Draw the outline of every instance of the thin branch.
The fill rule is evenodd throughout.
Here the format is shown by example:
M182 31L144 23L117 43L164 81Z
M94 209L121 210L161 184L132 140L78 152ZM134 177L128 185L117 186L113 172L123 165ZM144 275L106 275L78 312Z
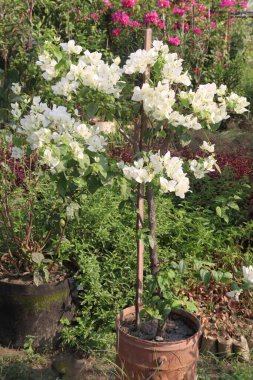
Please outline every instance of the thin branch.
M150 245L149 249L150 253L150 263L151 271L152 275L156 275L159 271L159 267L160 265L158 257L158 248L156 236L156 208L154 195L151 183L147 183L146 188L146 196L148 207L148 215L149 227Z

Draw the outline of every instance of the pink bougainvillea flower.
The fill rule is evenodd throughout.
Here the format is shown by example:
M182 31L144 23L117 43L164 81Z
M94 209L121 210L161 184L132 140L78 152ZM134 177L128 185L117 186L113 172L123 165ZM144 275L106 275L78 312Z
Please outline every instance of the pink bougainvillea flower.
M248 6L248 2L246 1L241 1L241 3L240 4L243 10L246 10Z
M211 21L210 24L211 29L215 30L217 27L216 23L213 21Z
M228 20L230 24L237 22L236 21L236 19L234 18L229 18L229 20Z
M138 0L122 0L122 6L126 8L133 8L137 1Z
M191 26L187 23L185 23L184 27L184 31L189 31L190 27Z
M112 9L112 2L111 4L110 0L103 0L103 2L104 6L110 9Z
M115 12L112 16L113 23L114 22L116 22L121 25L129 25L130 23L130 18L125 12L119 13L121 12Z
M236 5L236 0L224 0L218 4L221 6L219 7L226 8L232 7Z
M167 0L160 0L157 2L157 6L160 8L164 9L169 7L170 6L170 2Z
M176 46L179 46L181 42L179 38L180 37L169 37L168 40L169 43Z
M197 27L193 29L193 33L198 35L202 34L202 32L201 28Z
M90 16L96 23L99 19L99 15L96 13L91 13Z
M165 29L166 25L165 22L164 22L161 20L160 19L157 23L158 28L161 29Z
M146 14L145 17L144 22L146 23L150 23L157 24L159 20L159 17L156 11L152 11L152 12Z
M121 32L121 29L117 28L116 28L112 30L112 34L115 38L116 37L120 36Z
M185 15L185 11L181 8L175 8L174 10L173 8L172 14L175 15L179 15L184 16Z
M135 28L141 27L142 25L140 22L136 21L130 21L129 24L130 27Z
M201 5L199 8L199 11L205 11L207 9L206 6Z

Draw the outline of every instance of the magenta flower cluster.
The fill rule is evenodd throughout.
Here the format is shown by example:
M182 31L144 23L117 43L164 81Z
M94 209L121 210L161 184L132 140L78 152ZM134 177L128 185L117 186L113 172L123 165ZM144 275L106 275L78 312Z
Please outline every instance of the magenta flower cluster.
M167 30L174 31L176 35L167 37L168 42L173 45L178 46L181 44L180 37L182 33L192 32L195 36L200 36L207 31L217 29L216 20L219 15L219 8L224 10L229 13L241 9L245 9L248 1L241 0L217 0L215 11L210 11L208 3L204 4L194 0L181 0L177 1L161 0L154 1L154 9L152 9L141 17L140 7L137 8L134 6L142 4L141 0L121 0L121 7L115 7L115 0L103 0L103 9L89 15L84 16L85 21L91 20L96 23L99 22L101 16L110 13L112 24L112 37L119 37L123 30L127 28L133 29L148 26L155 27L162 30L166 30L166 21L168 15L170 16ZM228 19L231 24L236 20L230 16Z

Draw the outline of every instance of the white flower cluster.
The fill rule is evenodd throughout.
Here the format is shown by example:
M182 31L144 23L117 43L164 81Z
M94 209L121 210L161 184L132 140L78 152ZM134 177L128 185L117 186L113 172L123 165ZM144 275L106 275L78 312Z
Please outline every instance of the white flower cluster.
M178 58L177 53L169 53L169 48L160 41L153 41L153 47L148 51L140 49L130 55L123 69L125 74L130 74L139 73L143 74L149 66L152 67L157 61L159 57L161 58L164 63L162 71L162 78L165 83L174 84L182 84L188 86L192 83L187 73L183 73L183 69L182 64L183 60Z
M134 87L134 94L133 92L132 100L139 102L143 102L143 106L146 113L151 115L156 120L163 120L168 119L172 112L173 108L172 108L176 101L175 96L175 92L166 85L159 82L156 88L151 87L147 82L143 84L142 88L138 87Z
M190 169L193 173L195 177L195 178L199 179L203 178L206 174L215 171L215 167L217 167L217 162L214 156L214 152L215 146L208 142L204 141L200 148L204 151L208 153L212 153L212 154L205 158L202 158L198 160L194 159L195 160L189 160L190 168Z
M19 95L20 95L22 87L21 86L19 83L12 83L11 89L14 94Z
M175 83L176 84L182 84L186 86L190 86L191 82L190 78L187 73L183 73L183 68L182 66L183 60L178 58L178 57L177 53L169 53L171 54L166 54L164 57L165 62L162 73L164 80L166 80L171 84Z
M252 288L253 284L253 266L251 265L248 267L244 266L242 267L243 277L244 282L248 284L249 288L253 289ZM231 291L226 293L227 297L232 298L233 298L237 301L239 301L239 297L241 293L242 293L244 289L243 288L239 288L235 290L233 290Z
M155 120L160 121L167 120L169 125L176 127L182 126L188 129L201 130L201 122L205 122L207 125L216 124L229 117L227 110L231 110L237 113L242 113L247 111L245 107L249 104L246 99L233 93L228 95L226 86L222 85L218 87L213 83L202 85L195 92L191 90L178 92L178 85L190 86L191 82L188 73L183 71L183 60L178 58L177 53L169 53L168 46L159 41L154 41L151 49L147 51L140 49L130 55L123 69L119 66L121 61L117 57L111 65L103 61L101 53L97 52L84 51L81 56L82 47L75 45L74 39L68 42L60 44L63 50L72 54L70 67L66 73L52 88L55 95L65 96L69 101L81 86L88 87L100 92L119 98L121 93L122 87L125 83L122 78L123 74L131 75L137 73L143 74L148 67L152 67L158 62L161 69L159 84L146 83L141 87L135 87L132 97L132 101L142 102L146 113ZM49 80L57 76L55 68L57 62L51 59L49 52L44 52L37 62L44 72L43 76ZM182 110L182 105L187 108L192 107L192 113L187 109Z
M242 269L243 273L243 277L246 282L248 282L253 285L253 266L251 265L248 267L243 266Z
M165 193L170 192L175 192L176 195L184 199L186 193L189 191L189 180L183 170L183 162L180 158L176 157L171 157L170 152L167 152L162 158L159 153L155 154L151 154L145 159L141 158L137 161L134 161L134 165L130 166L125 164L122 162L118 165L123 171L124 176L130 180L134 180L139 183L144 183L151 182L156 176L160 176L160 185L161 191Z
M11 113L14 119L19 119L21 116L22 112L20 108L18 103L16 101L15 103L11 103Z
M60 45L64 51L66 51L70 54L80 54L82 50L82 47L78 45L75 45L75 41L74 40L70 40L66 43L61 43Z
M43 74L42 75L45 80L50 81L56 77L57 77L57 73L55 67L57 65L57 61L50 56L49 52L45 51L44 50L43 54L38 57L40 59L35 63L40 67L43 72Z
M184 198L190 187L189 179L183 169L184 161L178 157L172 157L169 151L162 157L159 152L155 154L151 153L147 156L138 160L131 166L121 161L118 165L123 171L124 176L130 180L134 180L139 183L144 183L151 182L155 177L159 177L161 191L164 193L171 192L175 192L175 194L181 198ZM194 175L198 179L203 178L205 174L209 173L215 170L214 168L217 167L216 160L214 156L214 145L204 141L201 147L204 151L212 154L205 158L201 158L198 160L189 160L189 166Z
M249 111L245 108L250 104L245 97L238 96L237 94L233 93L230 94L230 95L226 97L226 100L228 108L235 112L237 114L241 114Z
M124 69L125 74L132 75L130 74L139 73L144 74L148 66L153 66L157 60L158 54L152 49L148 51L140 49L135 52L130 54L129 59L127 60L125 65L123 69Z
M246 107L250 104L245 97L241 97L234 93L230 94L229 96L225 96L228 88L224 85L217 87L215 83L208 83L210 84L200 85L196 92L193 92L191 89L189 92L181 91L180 94L180 99L188 101L192 108L194 113L199 117L199 119L204 121L208 124L216 124L230 117L227 112L228 109L233 111L238 114L241 114L247 111Z
M187 128L196 130L201 129L201 125L198 121L197 117L191 114L187 115L180 114L178 111L174 111L173 108L176 102L176 93L167 83L163 83L159 82L157 87L153 88L147 83L143 84L142 88L138 87L138 86L134 88L134 92L132 97L132 101L143 102L143 106L146 114L150 115L153 119L159 121L168 120L170 124L176 127L179 126L183 126Z
M214 156L212 155L211 155L206 158L198 160L194 159L195 160L189 160L190 168L190 169L193 173L195 177L195 178L200 179L204 177L205 175L206 174L215 171L215 167L217 164L217 162Z
M65 145L73 158L78 161L83 160L87 151L94 152L103 152L107 143L99 127L93 126L88 126L75 120L65 107L53 105L51 109L46 104L41 102L40 97L35 97L29 113L21 118L16 128L17 132L24 136L32 150L39 149L42 154L42 161L53 169L60 163L60 151L58 147ZM11 154L16 157L20 153L17 147L14 147Z
M113 95L118 98L121 90L119 85L123 70L119 67L120 59L115 59L113 63L110 65L101 59L102 55L101 53L85 51L83 56L80 56L77 64L71 64L69 72L59 82L52 86L53 92L57 95L61 95L70 99L73 92L75 93L80 84L89 87L106 94Z

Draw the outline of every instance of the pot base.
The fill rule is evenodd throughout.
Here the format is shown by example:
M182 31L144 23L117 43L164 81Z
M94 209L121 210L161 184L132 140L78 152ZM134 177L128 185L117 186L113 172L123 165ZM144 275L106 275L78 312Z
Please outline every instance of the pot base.
M122 311L117 318L117 332L118 336L116 361L117 369L117 379L124 380L195 380L197 376L198 344L200 333L200 323L195 316L182 310L175 311L174 314L181 317L190 327L194 329L195 334L187 339L175 342L159 342L143 340L127 334L121 327L121 323L132 314L134 313L135 308L131 307Z
M53 345L61 327L59 322L62 317L72 318L73 310L69 281L65 280L57 283L43 284L39 286L31 285L23 285L4 282L0 281L0 345L16 348L23 347L26 340L29 335L34 337L33 344L34 348L49 345Z

